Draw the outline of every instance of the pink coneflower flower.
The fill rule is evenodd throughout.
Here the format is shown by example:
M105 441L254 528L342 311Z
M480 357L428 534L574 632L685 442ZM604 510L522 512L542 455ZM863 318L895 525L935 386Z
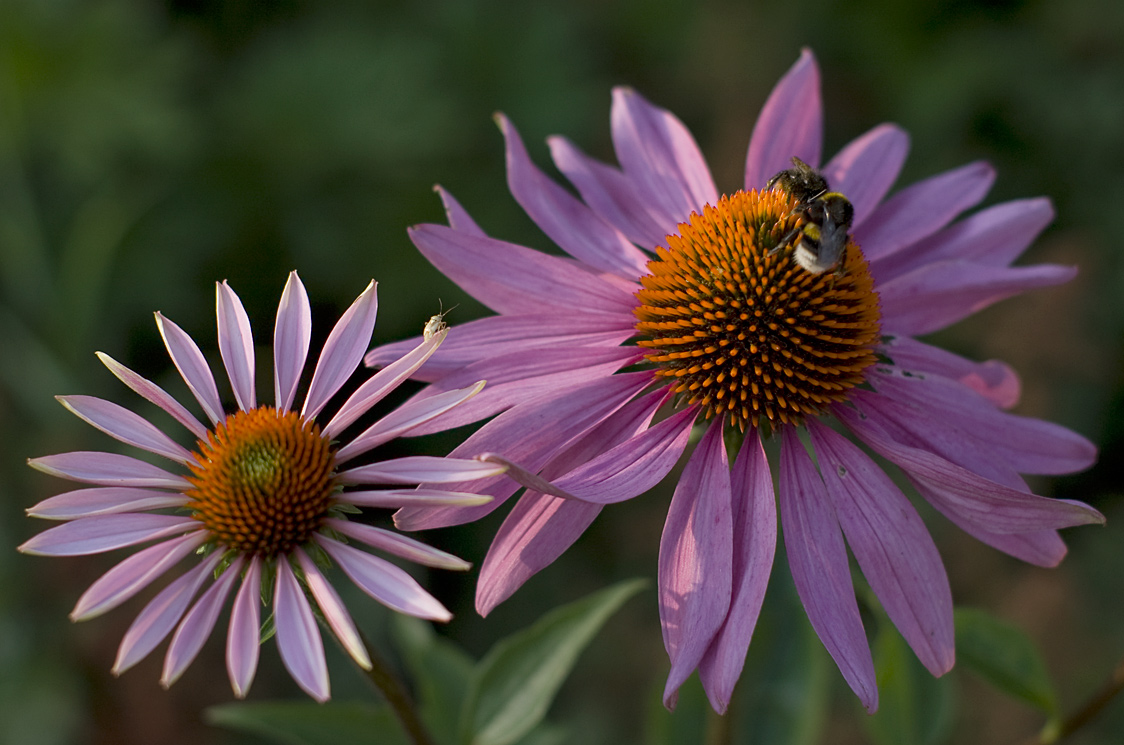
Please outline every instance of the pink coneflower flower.
M442 324L428 325L421 343L361 385L323 426L316 418L357 367L373 333L377 304L374 281L356 300L328 336L300 410L293 405L310 342L311 314L305 289L293 271L281 297L274 335L274 404L256 403L254 346L248 318L236 293L224 282L217 285L218 344L238 408L226 414L208 364L192 338L158 312L155 318L169 355L211 424L206 427L164 390L102 353L98 358L127 386L168 413L196 439L194 450L185 448L142 417L113 403L88 396L62 396L59 400L79 417L118 440L175 462L179 474L127 456L105 452L74 452L31 459L32 467L59 477L96 485L52 497L27 510L31 516L68 522L37 535L19 548L25 553L54 556L91 554L159 540L113 567L82 595L70 617L76 621L89 619L120 605L190 555L197 564L165 587L143 609L122 640L113 670L117 674L137 663L174 631L165 659L161 684L171 686L196 656L236 583L227 644L227 666L235 695L247 694L259 659L261 598L272 596L272 615L282 660L296 682L313 698L326 701L330 692L324 653L309 594L340 643L358 664L369 670L371 660L344 605L322 570L333 561L366 593L396 611L431 620L447 621L451 614L400 567L348 544L352 541L429 566L465 570L470 564L397 533L346 519L358 507L402 507L408 505L476 505L491 498L437 489L394 488L398 485L465 481L502 472L502 467L477 461L413 456L355 466L352 459L438 416L478 393L482 383L398 408L340 446L336 441L342 432L404 380L436 350L448 333Z
M605 505L642 494L666 475L684 451L694 427L703 431L673 494L661 540L658 569L660 618L671 668L663 697L671 707L679 687L696 667L715 710L724 711L740 673L772 566L777 533L777 499L790 569L807 616L846 680L870 712L878 706L875 674L848 568L847 545L885 610L925 666L938 676L954 665L952 598L942 561L917 511L879 465L841 429L900 469L931 506L987 544L1034 564L1052 567L1066 552L1056 529L1104 519L1087 505L1033 495L1018 473L1061 474L1086 468L1096 458L1093 444L1060 426L1007 413L1019 396L1018 378L1000 362L976 363L916 340L1007 296L1071 279L1072 267L1010 265L1053 216L1048 199L1007 202L955 221L986 195L995 174L979 162L921 181L884 200L907 154L908 136L894 125L880 125L852 142L819 170L854 209L839 261L812 271L795 260L798 242L816 226L823 240L849 225L841 214L829 226L789 189L765 187L797 157L816 168L821 161L822 117L818 68L807 51L772 92L755 126L747 156L744 190L720 195L689 131L671 114L624 87L613 91L612 136L620 168L593 160L563 138L549 139L554 161L581 198L549 179L531 162L513 125L501 115L511 192L529 215L569 256L554 256L487 237L450 195L442 192L451 226L418 225L410 236L428 260L498 315L460 326L415 377L432 382L419 401L482 377L489 389L428 431L499 414L453 452L464 456L489 452L519 465L508 472L529 488L506 518L481 568L476 607L485 614L574 542ZM399 528L414 529L462 523L492 511L519 487L501 476L463 487L496 497L483 507L406 508L395 515ZM409 345L397 343L371 352L366 362L384 366ZM780 449L775 481L762 444Z

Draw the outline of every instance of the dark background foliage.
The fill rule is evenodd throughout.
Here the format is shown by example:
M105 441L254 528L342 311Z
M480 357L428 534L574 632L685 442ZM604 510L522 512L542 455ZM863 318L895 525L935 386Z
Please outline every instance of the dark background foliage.
M738 188L752 122L772 85L808 45L823 67L827 154L884 119L909 130L914 145L900 185L980 157L995 164L1000 175L988 202L1045 194L1054 199L1058 217L1024 259L1080 265L1075 282L1001 304L940 335L939 342L970 357L1006 359L1021 372L1025 394L1017 412L1061 422L1099 442L1102 462L1087 474L1034 484L1040 493L1085 499L1109 515L1108 527L1070 531L1071 556L1055 571L1021 565L932 520L958 603L981 606L1024 628L1041 647L1067 708L1089 694L1124 652L1124 508L1121 504L1124 386L1120 357L1124 316L1121 207L1124 202L1124 6L1112 0L899 3L893 0L768 3L727 0L347 2L179 0L0 0L0 546L0 687L0 743L251 743L201 723L202 708L231 699L218 638L169 693L158 688L160 654L117 679L109 674L117 643L142 604L138 599L99 619L72 627L65 617L77 596L114 558L48 560L17 555L13 548L43 526L23 517L24 508L66 487L25 467L25 458L66 450L114 447L51 400L54 394L86 392L133 406L134 398L92 356L99 349L181 393L149 314L159 308L214 353L213 282L228 278L245 303L260 339L267 339L286 272L298 268L313 300L317 347L340 312L372 277L380 281L379 343L414 335L442 303L456 324L484 311L426 263L408 242L405 226L443 218L432 184L448 187L491 234L546 249L550 246L506 193L501 138L490 118L499 109L515 121L536 160L549 169L544 136L564 133L589 152L609 160L609 88L625 82L679 115L695 133L722 190ZM662 491L608 511L572 551L484 621L472 611L473 577L431 574L425 580L458 616L444 631L479 656L497 638L555 606L622 577L654 574L656 548L668 493ZM651 591L612 621L564 690L553 716L587 743L634 742L667 670ZM1041 726L1041 716L957 669L943 686L958 692L952 732L958 742L1019 742ZM823 743L865 742L867 729L832 667L833 703ZM431 534L424 538L479 563L499 519ZM269 643L251 698L299 697ZM368 694L335 650L330 660L336 697L361 698ZM1124 728L1124 702L1073 742L1107 742ZM361 596L353 599L359 624L384 639L387 615ZM771 684L752 657L743 688L768 692ZM401 446L445 452L461 433Z

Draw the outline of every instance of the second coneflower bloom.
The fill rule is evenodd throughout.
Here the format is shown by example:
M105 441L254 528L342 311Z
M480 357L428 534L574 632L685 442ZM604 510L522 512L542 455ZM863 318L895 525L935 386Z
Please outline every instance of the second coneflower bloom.
M371 668L370 658L350 615L322 569L333 562L366 593L393 610L427 619L447 621L451 614L399 566L353 545L359 544L428 566L464 570L469 563L399 534L351 519L360 507L399 508L409 505L479 505L490 497L435 488L417 490L408 485L459 482L499 474L503 467L471 460L416 456L356 464L355 458L441 415L481 391L483 382L400 407L345 441L340 435L428 359L448 335L442 323L430 324L420 343L358 387L330 418L319 415L357 368L372 336L378 304L373 281L349 308L327 338L300 408L294 403L310 344L311 304L295 271L282 292L273 339L274 402L259 404L255 387L255 353L249 320L237 295L225 282L217 285L218 346L238 407L227 413L204 355L187 333L158 313L156 319L168 353L209 422L204 424L164 390L102 353L98 358L126 385L171 416L196 442L186 448L142 417L111 402L87 396L61 396L60 401L83 420L121 441L167 459L177 467L171 471L125 455L103 452L74 452L31 459L30 465L54 476L94 485L50 498L27 510L34 517L65 521L20 546L24 553L53 556L93 554L155 541L109 570L82 595L70 617L76 621L92 618L120 605L192 554L196 563L157 594L139 614L121 643L113 672L131 668L171 633L161 683L171 685L197 655L231 592L235 593L227 638L227 666L233 691L244 697L256 672L261 637L263 597L271 599L272 623L283 662L299 686L318 701L330 697L329 679L316 616L320 615L358 665Z
M667 705L695 668L716 710L724 712L741 671L773 563L779 515L790 571L810 621L846 680L869 711L877 707L875 672L849 569L848 546L882 606L924 665L938 676L954 663L952 596L941 558L915 507L857 441L895 465L934 508L981 541L1036 565L1054 566L1066 551L1057 529L1104 519L1086 504L1034 496L1019 474L1062 474L1084 469L1096 458L1093 444L1063 427L1005 412L1019 399L1019 380L1004 363L970 361L913 338L945 327L1000 299L1072 278L1071 267L1010 265L1053 216L1047 199L1003 203L956 221L983 198L995 177L991 167L977 162L912 185L885 199L905 159L909 139L898 127L882 125L853 141L821 168L822 115L818 68L807 51L770 94L751 136L742 190L720 195L692 136L680 121L627 88L614 90L610 124L619 167L593 160L563 138L550 138L553 160L581 197L557 185L532 163L512 123L498 117L507 145L508 187L531 218L568 256L555 256L488 237L449 194L443 193L450 226L418 225L410 236L428 260L498 315L460 326L415 377L432 383L417 401L485 377L490 388L428 431L495 416L453 454L493 453L527 489L501 527L481 568L476 608L486 614L573 543L606 504L632 498L660 482L684 453L693 429L703 430L673 493L661 539L658 570L660 615L671 667L664 694ZM462 486L496 498L479 507L405 508L395 518L407 530L476 520L513 495L520 485L506 476ZM393 345L372 351L367 364L386 365L407 346ZM773 475L762 444L779 441L779 473ZM777 180L795 158L811 165L807 174Z

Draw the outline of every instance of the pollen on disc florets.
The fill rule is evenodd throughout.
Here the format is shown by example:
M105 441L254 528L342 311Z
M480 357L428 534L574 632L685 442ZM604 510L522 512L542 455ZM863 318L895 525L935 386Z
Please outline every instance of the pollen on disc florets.
M721 197L717 205L705 207L701 216L694 212L648 264L650 274L641 278L636 310L638 345L652 350L646 359L655 365L655 374L669 381L682 403L699 406L706 417L724 416L740 427L800 423L807 416L823 413L830 404L845 400L850 390L863 382L865 369L876 361L874 347L880 337L880 310L869 269L861 250L850 238L838 268L814 275L794 261L791 235L803 222L796 201L781 190L751 191Z
M247 411L239 411L230 415L197 444L196 463L190 465L192 473L188 478L193 487L185 492L191 499L188 506L211 533L215 542L233 550L267 557L288 552L307 541L320 526L333 502L334 485L334 457L328 440L322 436L317 425L304 421L296 412L280 412L269 406Z

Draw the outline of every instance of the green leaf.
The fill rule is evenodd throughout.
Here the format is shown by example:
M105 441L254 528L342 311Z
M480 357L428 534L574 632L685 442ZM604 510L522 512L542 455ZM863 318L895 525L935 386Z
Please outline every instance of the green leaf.
M254 734L284 745L409 745L409 741L388 707L357 702L330 702L322 705L310 701L225 704L208 708L204 715L207 723L230 729Z
M958 608L955 613L957 658L960 664L974 671L1001 690L1052 716L1058 713L1057 699L1044 662L1034 644L1022 630L978 609Z
M650 705L647 718L644 742L650 745L698 745L707 727L710 705L697 675L692 675L680 688L675 712L669 712L664 706L662 700L664 680L660 679L650 698Z
M528 733L541 721L558 690L570 672L578 656L612 614L646 583L642 579L624 582L552 611L530 627L498 642L479 664L462 716L462 741L474 745L510 745Z
M408 669L417 693L419 715L437 743L451 744L457 742L459 715L472 678L474 661L456 645L435 633L430 622L395 613L393 632L395 641Z
M916 658L898 631L884 615L880 615L879 630L873 646L874 659L879 693L879 710L873 715L861 714L862 721L873 741L879 745L938 745L948 740L952 730L955 698L950 677L934 678Z

